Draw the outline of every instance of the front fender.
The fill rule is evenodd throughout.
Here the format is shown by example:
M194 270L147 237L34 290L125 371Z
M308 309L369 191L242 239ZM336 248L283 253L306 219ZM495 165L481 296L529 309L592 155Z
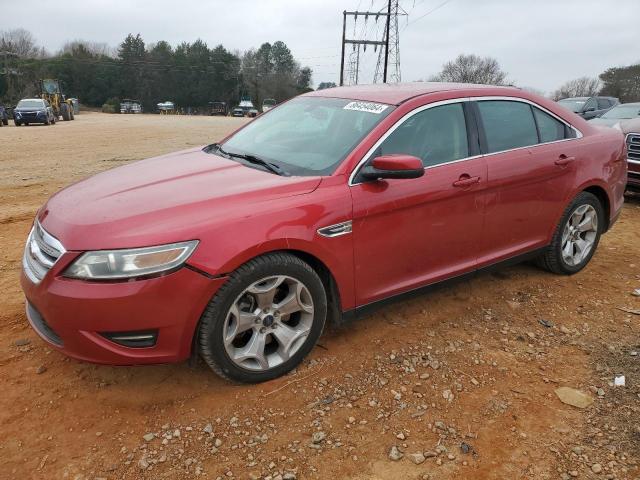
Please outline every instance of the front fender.
M308 194L276 200L237 217L232 221L213 227L202 234L199 246L189 260L190 265L214 276L227 275L251 259L271 252L286 250L302 252L315 258L326 266L336 282L344 311L354 307L355 300L353 276L353 247L351 234L328 238L321 236L316 231L320 228L350 220L352 216L351 197L344 177L326 177L316 190Z

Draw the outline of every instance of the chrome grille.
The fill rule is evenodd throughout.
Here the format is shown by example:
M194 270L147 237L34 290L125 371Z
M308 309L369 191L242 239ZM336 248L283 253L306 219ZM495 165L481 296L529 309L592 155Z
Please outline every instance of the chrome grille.
M65 249L59 241L44 230L39 223L36 221L28 237L23 257L23 268L25 273L30 280L35 283L39 283L53 266L63 253L65 253Z
M632 163L640 164L640 133L631 133L626 136L627 152L627 157L629 162Z

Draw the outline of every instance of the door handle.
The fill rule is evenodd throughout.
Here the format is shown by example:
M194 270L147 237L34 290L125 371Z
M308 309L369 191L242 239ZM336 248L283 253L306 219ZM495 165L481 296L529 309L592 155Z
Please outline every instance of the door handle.
M456 181L454 181L452 185L455 187L466 187L480 182L480 177L478 176L470 177L469 175L465 174L460 176L460 178Z
M575 160L575 156L568 156L564 154L561 154L554 162L556 165L563 166L567 165Z

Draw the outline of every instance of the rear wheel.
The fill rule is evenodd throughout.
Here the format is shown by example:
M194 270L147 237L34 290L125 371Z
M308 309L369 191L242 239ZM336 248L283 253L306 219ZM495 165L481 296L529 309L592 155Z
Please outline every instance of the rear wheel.
M200 353L207 364L219 375L239 382L254 383L269 380L282 375L294 368L311 350L322 332L327 314L327 302L325 289L316 272L306 263L293 255L282 253L273 253L251 260L235 271L212 299L202 316L198 334Z
M48 116L45 119L44 125L48 126L49 124L50 126L51 122Z
M69 108L70 118L70 120L74 120L75 118L73 110L73 108L71 105Z
M569 275L576 273L584 268L589 262L594 254L599 242L600 237L603 230L605 217L603 207L596 196L588 192L581 192L567 207L555 232L551 243L539 260L539 264L544 268L554 273Z
M70 115L69 111L68 104L64 103L62 103L60 107L61 107L61 115L63 120L65 121L69 121L70 119Z
M8 118L4 118L2 122L5 126L8 126L9 124L9 120Z

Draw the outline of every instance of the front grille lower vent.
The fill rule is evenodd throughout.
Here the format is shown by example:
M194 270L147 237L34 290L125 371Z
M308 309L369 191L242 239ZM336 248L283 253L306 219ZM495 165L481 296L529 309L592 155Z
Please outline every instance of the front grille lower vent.
M23 266L25 273L29 279L35 283L39 283L62 255L66 251L59 241L44 230L38 221L36 221L27 240L23 257Z

